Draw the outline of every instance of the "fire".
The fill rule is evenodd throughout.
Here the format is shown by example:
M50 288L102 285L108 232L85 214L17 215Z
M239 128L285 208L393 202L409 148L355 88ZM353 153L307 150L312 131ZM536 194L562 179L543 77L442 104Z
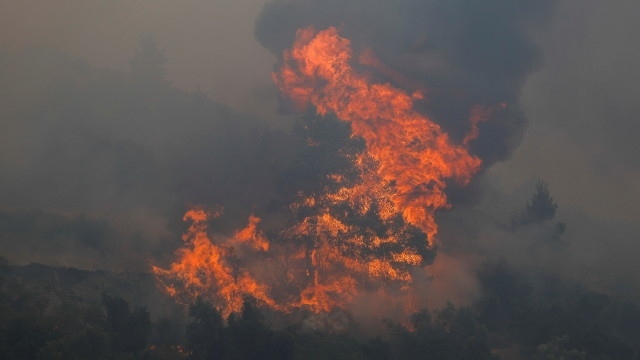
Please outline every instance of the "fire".
M408 311L414 307L413 287L414 275L432 262L435 255L434 243L438 230L434 217L437 210L449 207L445 190L450 180L464 186L480 169L482 161L469 153L467 146L478 136L478 124L488 119L494 109L477 108L472 111L470 131L460 144L456 144L435 121L414 109L414 102L425 97L421 91L406 92L387 83L375 83L351 65L354 57L360 66L374 68L403 84L416 85L382 64L369 49L355 58L349 40L340 36L334 27L319 32L309 28L299 30L293 48L284 52L282 68L272 76L280 91L301 111L312 105L322 117L331 113L351 126L352 137L364 140L364 151L346 155L354 170L349 173L326 173L321 192L308 194L301 191L290 207L293 221L270 239L259 228L261 218L251 215L245 228L236 232L232 238L213 241L208 233L207 219L221 215L221 209L194 209L187 212L183 220L192 222L183 239L186 247L177 252L178 260L167 269L154 267L153 271L167 292L178 299L187 302L197 297L204 297L220 307L225 315L239 310L244 296L250 295L271 308L284 312L302 308L315 312L326 312L342 308L363 292L376 293L378 297L393 296L401 300ZM308 146L318 146L320 139L307 139Z
M340 120L350 122L353 135L364 139L366 143L366 152L377 164L375 171L382 182L393 185L392 203L396 210L402 213L404 220L424 231L432 243L437 233L437 225L434 219L435 210L448 207L445 191L447 179L451 179L463 185L469 182L473 175L479 171L482 160L471 155L465 146L455 145L437 123L414 110L413 103L424 96L419 92L409 94L389 84L371 83L367 77L355 71L350 64L353 56L349 40L340 36L334 27L318 32L311 28L298 30L297 38L292 49L285 52L283 69L272 76L282 93L296 103L298 109L303 109L311 103L320 114L334 113ZM366 64L372 63L371 53L361 59Z
M183 220L192 222L182 239L188 247L178 250L179 262L173 263L168 270L153 266L152 270L168 293L187 303L199 297L203 297L215 303L224 304L223 311L224 316L241 309L244 296L250 295L277 309L277 305L267 294L268 287L258 282L247 270L241 267L233 247L227 244L216 244L209 239L207 221L222 214L221 208L210 211L203 209L191 209L184 215ZM237 242L245 242L248 235L254 233L254 228L259 219L251 216L249 225L238 233ZM260 241L256 243L263 246Z
M249 223L246 228L236 232L235 239L242 243L247 243L256 250L267 251L269 250L269 242L263 233L257 227L261 220L259 217L252 215L249 218Z

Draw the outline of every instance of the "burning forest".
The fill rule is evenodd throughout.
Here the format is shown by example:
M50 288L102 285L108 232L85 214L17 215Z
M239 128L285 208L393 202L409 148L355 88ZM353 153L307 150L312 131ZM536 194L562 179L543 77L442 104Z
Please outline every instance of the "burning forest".
M637 102L640 57L636 48L638 2L582 0L388 0L110 1L38 0L0 4L0 358L5 359L429 359L450 360L639 359L640 279L637 258L639 183Z
M346 308L350 301L361 293L393 298L407 314L416 311L414 272L426 272L436 253L438 227L434 218L436 211L450 207L446 192L449 182L465 187L482 168L482 160L470 152L468 146L478 135L478 121L489 121L489 107L482 112L479 104L469 116L468 133L457 143L433 120L415 109L415 102L429 102L426 89L409 92L386 82L375 82L376 69L382 66L370 50L356 55L349 40L341 35L334 26L320 31L310 28L298 29L294 45L283 53L283 64L272 76L283 97L297 112L312 107L320 116L319 121L329 121L322 118L332 116L349 125L351 142L361 142L360 149L338 148L347 164L341 171L322 173L321 185L311 192L298 191L289 207L292 220L285 228L274 230L269 238L260 228L260 218L251 215L247 226L228 239L211 239L207 225L209 218L221 216L222 209L199 208L188 211L183 219L191 224L183 239L186 247L178 251L176 261L167 269L154 266L153 271L169 294L187 303L203 297L222 308L224 314L240 311L243 298L250 295L274 310L285 311L301 308L317 313ZM308 138L308 147L318 146L323 139Z

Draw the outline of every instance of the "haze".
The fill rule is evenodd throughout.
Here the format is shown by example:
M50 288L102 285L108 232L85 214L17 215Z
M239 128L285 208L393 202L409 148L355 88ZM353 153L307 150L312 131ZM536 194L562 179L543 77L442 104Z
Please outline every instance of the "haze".
M39 262L77 267L146 270L150 261L166 261L180 244L181 214L190 204L221 203L227 207L231 219L219 231L228 231L243 220L256 202L266 201L277 186L270 175L276 162L286 158L293 141L288 132L291 116L278 115L278 93L271 80L281 40L279 23L269 23L270 13L260 15L265 3L281 4L285 15L287 1L175 0L122 1L72 0L54 1L3 2L0 8L0 253L13 263ZM535 262L601 290L637 298L640 294L640 266L637 260L640 225L640 147L635 136L640 133L640 123L635 118L640 106L640 49L636 44L640 28L634 15L640 12L638 1L564 0L540 9L540 16L514 21L539 49L539 56L526 58L524 70L494 83L458 76L461 83L487 87L488 98L509 92L514 106L522 111L523 120L503 138L505 147L493 148L491 135L485 139L489 168L478 180L479 195L443 216L442 261L462 264L468 256L496 256ZM484 216L505 220L528 200L538 179L544 179L559 207L556 220L567 223L566 248L553 254L533 254L491 239L495 230L479 224ZM149 33L166 56L164 84L159 86L129 78L131 58ZM393 53L393 48L380 56L414 75L437 69L456 75L464 72L436 62L426 64ZM477 238L447 226L464 217ZM449 277L461 287L468 279L463 275ZM386 20L399 28L403 18ZM386 50L384 39L376 46Z

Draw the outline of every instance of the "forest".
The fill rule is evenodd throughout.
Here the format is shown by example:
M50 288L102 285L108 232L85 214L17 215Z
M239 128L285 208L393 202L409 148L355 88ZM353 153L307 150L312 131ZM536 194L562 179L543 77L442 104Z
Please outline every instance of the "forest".
M57 268L40 265L20 266L9 265L5 260L2 265L0 296L0 357L7 360L20 359L442 359L530 359L534 360L615 359L638 359L640 352L640 310L635 303L589 290L580 284L548 274L528 275L504 260L485 263L477 273L483 295L470 306L457 306L450 303L440 309L424 309L414 314L405 323L381 318L379 330L372 333L344 312L338 310L323 317L306 312L285 315L261 308L255 300L246 297L241 311L223 318L219 310L210 303L200 300L188 305L164 304L141 304L141 293L162 298L161 292L153 294L153 279L149 276ZM322 319L323 326L314 326L308 319Z
M98 68L63 52L42 47L15 52L0 48L0 106L6 131L0 132L0 260L0 359L235 359L367 359L640 360L640 311L634 272L629 264L635 255L626 244L635 230L630 224L578 213L576 223L557 216L558 206L546 181L539 180L512 198L483 181L483 170L465 187L446 182L449 207L436 214L445 247L429 245L425 234L399 216L383 221L379 206L361 215L344 203L315 202L292 215L291 206L301 197L338 189L336 177L355 184L363 174L354 168L353 160L366 148L362 138L352 136L350 126L330 114L321 116L311 109L274 126L256 114L250 115L213 100L204 91L179 89L167 79L165 50L151 35L141 37L129 61L129 72ZM225 316L219 305L203 297L179 304L161 289L150 266L170 263L187 226L179 221L186 208L203 204L224 208L224 216L209 221L217 236L231 236L252 215L262 216L274 245L281 245L279 222L300 221L328 209L355 234L400 234L422 259L420 265L402 265L407 272L436 266L440 258L462 259L447 270L464 276L466 282L450 284L467 291L440 306L422 302L405 318L370 315L366 322L345 307L317 313L303 307L290 312L278 312L250 296L244 296L241 309ZM509 158L521 139L527 123L517 101L522 83L537 62L536 49L512 16L496 16L504 7L527 19L532 9L497 3L479 13L499 19L491 33L475 32L478 21L442 37L466 34L462 45L444 47L460 87L472 85L476 92L460 100L456 87L446 88L447 75L414 74L441 86L431 94L440 104L420 111L447 119L442 125L457 142L465 142L469 112L477 100L495 103L506 98L516 103L485 123L478 139L470 141L473 154L482 155L486 168ZM405 32L372 16L376 29L378 48L411 47L418 55L426 40L397 41ZM275 3L266 7L258 23L258 40L276 50L289 46L268 29L282 22L269 20L289 8ZM519 65L509 68L493 62L494 52L476 47L476 41L493 46L497 34L507 34L515 51L504 51ZM435 30L418 13L406 9L413 23ZM478 8L461 9L465 19L475 19ZM310 17L335 13L310 10L301 14ZM585 239L579 237L595 227L601 233ZM453 268L474 255L466 268ZM352 247L340 255L351 255L361 249ZM512 212L505 216L495 209L501 206ZM312 236L293 238L313 244ZM479 64L466 62L480 53ZM495 83L487 94L485 83ZM378 256L372 250L365 260Z

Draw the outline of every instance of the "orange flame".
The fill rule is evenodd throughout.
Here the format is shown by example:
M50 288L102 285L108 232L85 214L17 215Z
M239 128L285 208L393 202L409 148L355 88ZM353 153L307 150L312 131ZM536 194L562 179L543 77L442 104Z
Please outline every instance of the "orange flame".
M236 231L235 239L242 243L246 243L256 250L267 251L269 250L269 242L262 231L257 228L257 227L261 220L259 217L252 215L249 218L249 224L243 229L237 232Z
M471 116L469 120L471 124L471 128L463 140L463 145L468 146L470 142L476 139L479 135L479 129L478 127L479 123L484 122L489 120L495 111L500 110L506 108L506 103L501 103L494 107L474 106L471 110Z
M481 160L468 152L467 145L478 136L478 123L487 120L494 109L474 108L470 119L471 129L461 144L455 144L436 122L413 109L414 101L424 96L419 90L410 94L388 84L373 83L350 65L353 57L349 40L340 36L334 27L318 32L309 27L298 31L293 48L284 52L284 62L279 72L273 74L273 79L282 92L300 111L312 104L321 116L332 112L337 118L350 124L353 136L364 139L365 151L349 157L358 173L356 180L339 173L326 174L324 191L313 195L300 192L290 208L297 220L269 240L259 228L260 218L252 214L245 229L237 231L231 239L214 243L208 235L207 219L221 215L221 209L192 209L183 218L192 223L183 239L187 247L178 251L178 260L166 270L154 266L153 270L166 292L186 302L202 296L218 306L227 314L240 309L243 296L250 295L273 309L284 311L301 308L316 312L327 312L345 307L363 292L376 293L378 297L396 296L407 311L416 310L413 287L414 274L433 261L433 242L438 230L434 217L436 211L449 206L445 192L448 180L466 185L480 169ZM361 64L377 69L390 78L415 88L414 84L384 65L368 50L358 58ZM319 139L307 139L308 146L319 146Z
M183 220L192 222L183 238L187 247L177 251L181 261L173 263L168 270L154 266L152 270L168 293L187 303L200 296L217 304L222 304L222 313L226 316L241 309L244 296L249 295L254 297L273 307L278 308L277 304L267 295L268 288L259 282L245 269L241 267L233 247L225 244L216 244L212 242L207 233L208 229L207 222L210 218L221 216L220 208L210 212L203 209L191 209L184 215ZM252 217L247 228L238 233L248 235L259 219Z
M273 74L274 80L282 92L302 110L311 103L320 114L334 113L339 119L350 123L353 135L365 139L367 155L378 163L376 171L381 181L395 186L391 200L407 222L418 227L427 233L429 241L433 241L437 231L437 225L434 219L435 210L448 207L445 191L446 179L453 179L464 186L480 168L481 160L469 154L466 147L454 144L438 124L413 109L414 100L423 96L418 92L409 94L388 84L371 84L365 76L355 71L350 64L353 56L349 40L340 36L334 27L318 32L311 28L298 30L297 38L292 49L284 52L284 64L280 72Z

